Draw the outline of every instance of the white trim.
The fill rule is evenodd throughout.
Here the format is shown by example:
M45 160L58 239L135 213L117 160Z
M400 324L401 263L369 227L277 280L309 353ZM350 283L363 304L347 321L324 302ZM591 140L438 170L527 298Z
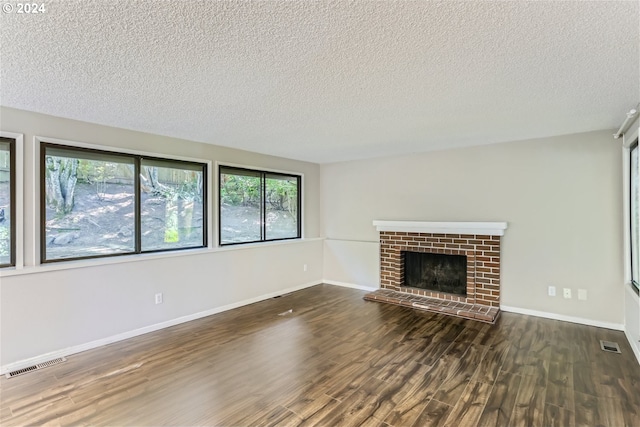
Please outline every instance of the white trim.
M0 366L0 375L60 357L65 357L74 354L138 336L176 325L205 317L261 301L321 284L321 280L303 284L234 303L177 318L129 331L114 335L101 339L32 357L15 362Z
M36 135L32 140L32 170L32 191L31 195L32 201L32 221L29 225L31 229L32 242L31 247L31 258L27 261L32 265L41 265L40 252L40 229L40 216L41 212L39 199L41 190L40 185L40 161L40 140Z
M10 219L15 222L15 246L15 266L8 268L18 270L23 268L24 264L24 146L24 135L19 133L0 131L0 137L10 138L15 140L15 171L14 175L15 179L15 218Z
M420 232L425 233L462 234L468 234L491 235L502 236L508 226L508 222L436 222L414 221L394 221L374 220L373 225L380 231Z
M631 226L630 211L630 151L629 147L624 147L622 150L622 175L623 225L623 275L624 283L631 283L631 242L630 230Z
M0 277L16 276L20 275L44 273L54 271L83 268L125 263L145 261L158 259L200 255L231 251L257 249L272 246L276 246L307 243L315 241L321 241L325 238L319 238L282 240L262 242L249 244L210 248L188 249L164 252L136 254L81 260L62 261L53 263L42 264L26 267L22 269L15 269L9 268L0 270Z
M378 287L373 287L360 285L332 280L324 279L323 278L322 283L337 286L355 289L373 292L379 289Z
M640 102L636 107L630 110L626 115L626 117L617 132L613 134L613 138L617 139L625 134L628 129L633 125L634 120L638 114L638 110L640 109Z
M499 307L502 311L545 318L549 319L562 321L609 329L621 331L624 331L624 324L605 322L583 318L569 316L553 313L514 307L502 305Z
M341 239L337 238L325 237L324 240L328 242L340 242L357 243L374 244L378 245L380 243L379 240L369 240L349 239Z
M640 125L640 118L637 118L627 130L623 137L623 146L628 149L632 143L637 139L639 135Z

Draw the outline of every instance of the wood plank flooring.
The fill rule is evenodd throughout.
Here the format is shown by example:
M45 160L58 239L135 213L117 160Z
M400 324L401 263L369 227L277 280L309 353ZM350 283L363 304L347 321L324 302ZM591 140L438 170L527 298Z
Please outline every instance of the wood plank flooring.
M307 426L640 426L640 369L622 332L502 312L495 325L363 300L364 291L321 285L68 357L68 362L10 379L0 378L0 422L1 426L32 425L127 425ZM618 342L623 354L605 353L599 349L599 339Z

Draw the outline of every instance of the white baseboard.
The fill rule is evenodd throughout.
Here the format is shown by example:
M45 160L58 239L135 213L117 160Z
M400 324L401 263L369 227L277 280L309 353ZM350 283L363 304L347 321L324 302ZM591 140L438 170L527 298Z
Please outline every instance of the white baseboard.
M331 280L325 279L323 279L322 283L338 286L356 289L373 292L380 288L377 287L372 287L360 285L349 283Z
M67 356L113 343L190 321L258 302L323 283L323 281L314 281L256 297L223 306L188 315L129 331L86 343L62 349L15 362L0 366L0 375L48 361L54 359Z
M582 318L557 314L555 313L546 312L502 305L499 307L502 311L534 316L555 320L557 320L586 325L615 330L624 331L624 325L616 323L598 321Z

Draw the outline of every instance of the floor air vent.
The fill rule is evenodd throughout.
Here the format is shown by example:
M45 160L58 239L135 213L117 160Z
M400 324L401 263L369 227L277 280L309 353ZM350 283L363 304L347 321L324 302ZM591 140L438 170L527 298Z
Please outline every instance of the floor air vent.
M30 372L48 367L57 364L64 362L68 359L64 357L59 358L44 362L31 366L10 372L5 374L6 378L11 378Z
M600 340L600 345L602 350L604 351L616 353L621 353L618 343L607 341Z

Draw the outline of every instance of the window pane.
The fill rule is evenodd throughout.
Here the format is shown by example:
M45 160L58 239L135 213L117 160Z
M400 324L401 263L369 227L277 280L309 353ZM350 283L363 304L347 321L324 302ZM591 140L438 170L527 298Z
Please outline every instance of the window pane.
M265 239L269 240L291 238L299 237L298 226L298 178L266 174L266 216L265 221L266 235Z
M262 208L261 174L253 171L247 171L229 168L220 168L220 240L220 244L253 242L262 240L261 226Z
M639 207L640 199L640 190L638 152L637 144L631 151L630 190L631 190L630 199L630 204L631 210L630 214L631 220L631 252L632 258L631 262L632 272L632 279L636 284L640 282L640 273L639 275L640 265L640 211Z
M220 231L220 245L296 238L300 238L300 176L223 166L220 170L219 187Z
M131 252L135 251L135 237L134 158L109 154L103 156L95 152L45 147L44 159L45 241L44 260L97 256Z
M11 197L12 175L11 170L12 164L10 142L0 141L0 266L8 266L12 265L12 252L13 248L12 235L12 202Z
M159 161L143 159L141 163L140 177L141 197L141 229L142 251L148 251L169 249L201 247L205 245L204 218L204 166L177 162Z

